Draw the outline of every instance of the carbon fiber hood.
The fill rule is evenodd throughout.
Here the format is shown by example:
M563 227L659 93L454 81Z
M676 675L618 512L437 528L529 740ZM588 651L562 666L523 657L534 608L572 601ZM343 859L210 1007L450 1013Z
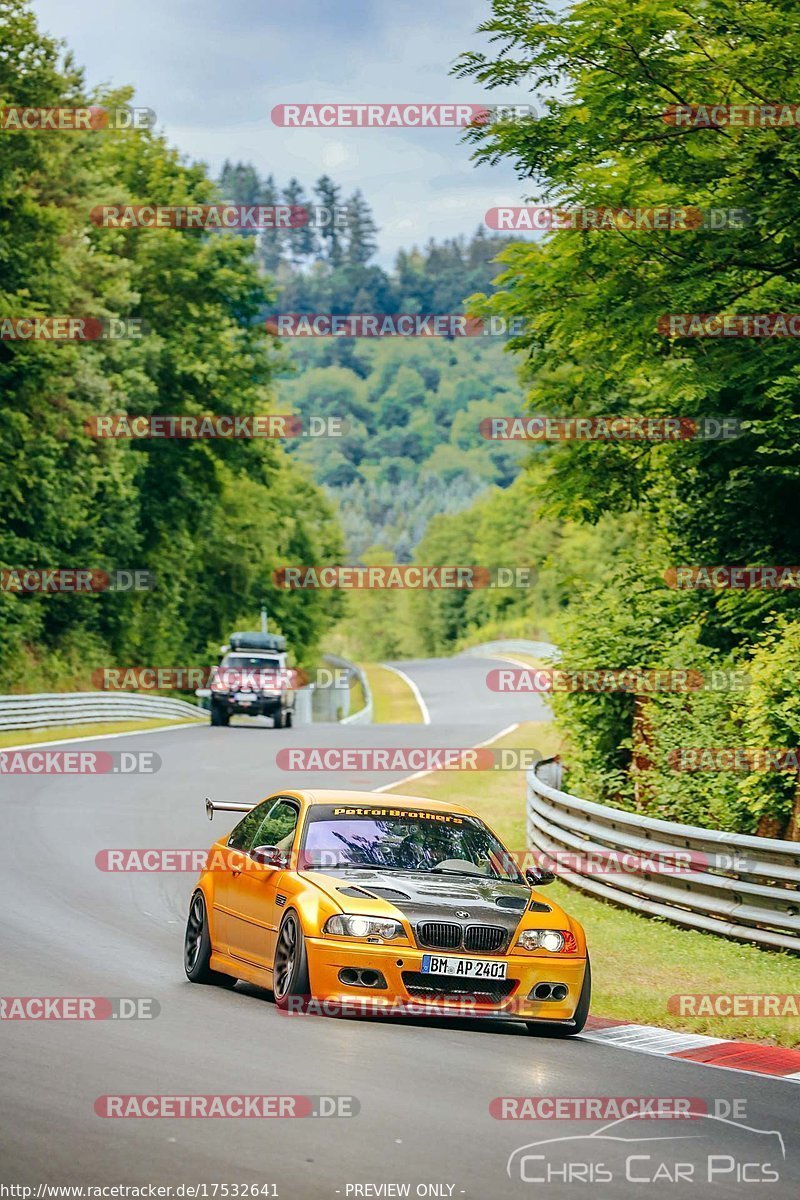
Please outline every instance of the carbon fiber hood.
M477 876L443 875L405 871L373 871L368 868L354 868L325 877L325 888L343 907L356 910L358 897L379 899L392 905L414 926L423 921L447 922L464 926L474 924L502 926L509 936L516 928L531 898L530 886Z

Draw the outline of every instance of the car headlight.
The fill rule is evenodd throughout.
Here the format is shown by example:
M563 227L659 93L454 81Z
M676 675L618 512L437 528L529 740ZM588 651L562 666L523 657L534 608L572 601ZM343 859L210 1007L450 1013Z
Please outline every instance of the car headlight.
M575 953L577 949L576 941L574 936L569 930L542 929L524 930L520 935L516 945L523 950L532 951L543 949L553 953Z
M327 934L364 938L369 937L379 937L389 939L404 935L404 929L397 920L357 915L340 914L332 916L328 919L323 928L323 932Z

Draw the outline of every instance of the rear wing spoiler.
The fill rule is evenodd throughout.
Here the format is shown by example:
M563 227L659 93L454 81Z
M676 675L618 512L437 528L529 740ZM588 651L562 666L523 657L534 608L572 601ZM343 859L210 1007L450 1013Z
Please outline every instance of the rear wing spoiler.
M213 820L214 811L249 812L256 806L253 804L242 804L218 802L214 802L209 797L205 797L205 807L209 820Z

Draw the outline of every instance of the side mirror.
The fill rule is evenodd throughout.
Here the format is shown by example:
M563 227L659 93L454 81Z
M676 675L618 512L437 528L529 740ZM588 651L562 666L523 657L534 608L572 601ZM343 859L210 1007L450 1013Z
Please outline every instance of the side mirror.
M275 846L265 845L252 848L249 852L249 857L261 865L279 868L285 868L289 862L289 854L285 851Z
M552 872L543 869L538 871L528 868L525 872L525 879L534 887L541 887L553 883L556 879L556 875Z

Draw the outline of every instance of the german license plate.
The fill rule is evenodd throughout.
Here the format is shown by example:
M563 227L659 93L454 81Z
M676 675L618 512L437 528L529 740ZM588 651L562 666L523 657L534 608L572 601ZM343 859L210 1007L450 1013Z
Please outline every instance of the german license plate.
M422 961L421 973L480 979L506 979L507 965L505 961L472 959L449 956L440 956L425 954Z
M241 704L250 704L254 702L255 697L251 695L242 693L235 694L235 702Z

